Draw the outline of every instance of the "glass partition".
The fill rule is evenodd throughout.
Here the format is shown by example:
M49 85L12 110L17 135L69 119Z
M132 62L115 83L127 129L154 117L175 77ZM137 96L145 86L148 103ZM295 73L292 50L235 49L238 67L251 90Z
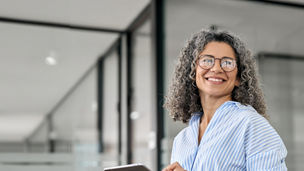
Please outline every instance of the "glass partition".
M113 52L103 58L103 66L102 71L103 79L101 80L103 85L102 94L102 107L103 105L102 114L102 127L103 151L102 153L107 156L116 156L115 160L108 164L108 166L115 166L119 165L118 146L119 145L118 132L119 128L118 123L118 119L119 115L118 110L119 105L118 86L119 88L118 81L118 57L116 51Z
M101 169L105 166L117 164L117 154L104 155L99 153L99 141L97 125L98 107L98 78L97 61L117 39L118 34L66 29L23 24L1 23L0 27L1 45L0 57L1 61L0 68L0 102L0 170L44 170L78 170ZM109 98L105 98L104 105L112 109L105 108L105 120L110 120L111 114L116 120L117 114L111 111L117 109L117 59L115 55L111 63L112 56L105 61L105 95ZM114 126L113 132L109 132L109 125L105 125L105 138L109 133L117 138L117 121L105 122ZM107 143L104 144L113 146L109 149L116 150L117 143L115 138L113 144ZM110 141L111 137L106 139Z
M156 170L156 134L155 130L156 122L155 117L156 119L155 90L155 83L154 60L152 57L151 46L151 24L150 19L147 19L144 24L134 31L132 39L133 52L132 65L132 102L131 111L132 111L130 115L132 123L133 159L133 163L142 163L152 170Z

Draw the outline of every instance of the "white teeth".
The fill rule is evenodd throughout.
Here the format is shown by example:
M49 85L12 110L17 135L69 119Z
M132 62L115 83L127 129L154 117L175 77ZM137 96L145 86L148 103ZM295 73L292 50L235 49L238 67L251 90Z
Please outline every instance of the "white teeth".
M222 79L212 78L208 78L208 80L213 81L220 82L224 81Z

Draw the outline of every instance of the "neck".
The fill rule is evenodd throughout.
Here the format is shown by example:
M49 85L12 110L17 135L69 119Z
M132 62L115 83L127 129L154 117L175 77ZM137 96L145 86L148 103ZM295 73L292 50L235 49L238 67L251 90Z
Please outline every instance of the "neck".
M201 104L203 108L203 113L204 111L203 117L201 119L201 123L203 122L208 125L213 116L216 110L223 104L228 101L232 100L231 97L231 95L224 96L219 98L217 97L208 96L204 95L201 94L200 96Z

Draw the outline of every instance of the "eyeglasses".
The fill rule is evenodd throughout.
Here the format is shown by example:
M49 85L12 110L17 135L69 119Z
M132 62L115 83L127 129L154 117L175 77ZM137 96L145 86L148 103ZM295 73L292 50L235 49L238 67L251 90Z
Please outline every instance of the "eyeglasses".
M202 68L208 70L206 69L211 69L215 64L215 60L220 60L220 65L223 70L227 72L233 71L235 69L236 65L236 60L230 57L216 58L214 56L208 55L200 55L198 61L198 65Z

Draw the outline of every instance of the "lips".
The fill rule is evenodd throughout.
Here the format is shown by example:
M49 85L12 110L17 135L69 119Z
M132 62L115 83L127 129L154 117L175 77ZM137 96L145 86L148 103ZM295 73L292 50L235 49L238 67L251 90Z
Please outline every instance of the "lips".
M209 81L218 82L222 82L227 81L225 79L218 77L206 77L205 79Z

